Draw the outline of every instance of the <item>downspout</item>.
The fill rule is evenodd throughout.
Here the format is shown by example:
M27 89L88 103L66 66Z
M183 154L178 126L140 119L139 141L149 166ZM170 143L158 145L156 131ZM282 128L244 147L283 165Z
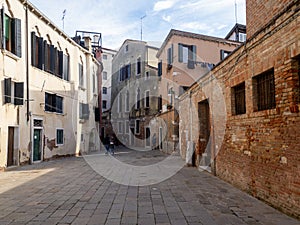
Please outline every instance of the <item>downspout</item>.
M29 156L29 163L32 163L32 153L33 149L32 142L32 124L30 118L30 109L29 102L30 104L29 95L29 60L28 58L29 54L28 35L28 29L29 31L28 24L28 1L26 0L25 12L25 16L26 30L25 40L26 44L25 43L26 52L25 56L26 60L26 94L27 110L26 114L27 124L29 123L29 127L30 131L29 130L30 137L29 148L31 149L28 149L30 153Z

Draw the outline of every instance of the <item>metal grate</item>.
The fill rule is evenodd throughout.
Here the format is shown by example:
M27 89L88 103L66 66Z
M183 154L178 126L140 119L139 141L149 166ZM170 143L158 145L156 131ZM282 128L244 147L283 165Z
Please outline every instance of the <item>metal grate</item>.
M41 120L34 120L34 125L33 123L34 127L43 127L43 121Z
M276 107L275 94L275 88L274 73L274 69L272 69L254 78L256 82L257 98L257 107L258 111L269 109L272 109Z
M245 92L245 82L242 83L234 87L235 106L235 115L245 114L246 112Z

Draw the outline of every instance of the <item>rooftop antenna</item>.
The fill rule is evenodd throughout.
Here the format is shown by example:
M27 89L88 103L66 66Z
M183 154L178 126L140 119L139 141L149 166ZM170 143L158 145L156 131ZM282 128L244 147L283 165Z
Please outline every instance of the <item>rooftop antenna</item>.
M66 9L64 9L62 18L63 24L63 31L64 29L64 21L66 13Z
M142 42L143 34L142 25L143 21L142 23L143 19L147 16L145 15L140 18L141 20L141 40Z
M235 14L236 24L237 22L237 4L236 0L235 1Z

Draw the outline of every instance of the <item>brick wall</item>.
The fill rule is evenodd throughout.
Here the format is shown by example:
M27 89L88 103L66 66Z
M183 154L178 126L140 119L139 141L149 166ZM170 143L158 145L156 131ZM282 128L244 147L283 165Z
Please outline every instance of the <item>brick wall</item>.
M291 3L297 1L295 0L247 0L246 3L246 9L247 31L247 38L248 38L252 37L255 32L259 30L269 22L270 22L273 17L275 16Z
M224 140L216 158L216 175L254 196L289 214L300 218L300 145L299 138L300 134L299 73L300 41L300 31L299 27L300 15L292 12L299 6L295 5L290 10L277 19L273 25L268 27L239 49L222 63L213 69L212 73L217 79L224 94L227 114L227 119ZM276 108L258 111L256 104L257 98L254 87L255 81L254 77L273 68L274 71ZM233 104L233 87L245 81L246 114L235 115ZM198 87L192 87L194 105L203 100L201 96L205 86L210 85L200 79ZM181 117L181 124L185 124L187 128L181 127L179 134L183 134L183 129L189 130L187 118ZM217 110L212 107L213 102L210 98L211 111ZM214 133L218 127L215 125L212 129ZM213 143L216 149L218 144ZM194 137L196 141L198 137Z

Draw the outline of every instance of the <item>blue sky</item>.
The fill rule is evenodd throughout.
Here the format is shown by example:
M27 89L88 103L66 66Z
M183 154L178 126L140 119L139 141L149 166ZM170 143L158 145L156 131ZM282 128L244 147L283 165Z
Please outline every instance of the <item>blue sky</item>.
M140 39L141 17L146 16L143 20L143 40L148 41L155 41L162 42L172 28L187 31L208 35L220 37L224 37L228 33L235 23L235 0L150 0L146 1L140 0L128 0L124 1L116 0L105 1L101 0L90 0L86 1L72 0L30 0L34 5L59 27L62 29L63 24L62 17L64 9L66 9L65 24L64 31L70 36L74 36L76 30L84 30L102 33L103 47L115 49L121 46L125 39ZM244 24L246 23L245 6L245 0L236 0L238 22Z

